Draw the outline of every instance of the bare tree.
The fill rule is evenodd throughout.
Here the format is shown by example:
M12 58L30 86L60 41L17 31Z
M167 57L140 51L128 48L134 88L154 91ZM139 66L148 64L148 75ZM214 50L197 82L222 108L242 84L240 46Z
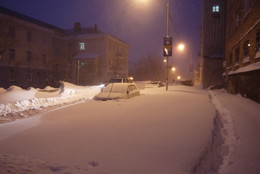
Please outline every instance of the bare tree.
M163 62L160 58L156 57L149 56L147 57L141 58L136 61L131 68L131 73L137 81L138 80L163 80L165 77L165 68Z

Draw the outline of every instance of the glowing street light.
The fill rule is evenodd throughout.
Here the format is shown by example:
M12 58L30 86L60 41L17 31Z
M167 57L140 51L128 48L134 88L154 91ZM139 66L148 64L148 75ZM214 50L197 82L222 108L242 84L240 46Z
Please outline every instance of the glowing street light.
M189 61L189 77L190 75L192 79L193 77L193 71L192 73L193 69L193 65L192 58L193 57L192 53L188 50L186 49L187 50L186 53L190 55L188 55ZM181 44L178 44L177 48L178 50L183 52L185 50L185 45L183 43L179 43Z
M175 69L177 68L173 67L170 69L174 72L177 70Z
M181 76L177 76L177 79L180 80L181 78Z
M182 43L180 44L179 44L177 48L178 48L179 51L183 51L185 49L185 45Z

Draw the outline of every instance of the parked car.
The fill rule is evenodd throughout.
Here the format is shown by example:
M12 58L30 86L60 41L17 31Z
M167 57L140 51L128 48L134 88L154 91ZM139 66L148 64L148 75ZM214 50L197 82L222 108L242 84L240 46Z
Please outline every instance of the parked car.
M133 82L133 77L130 77L126 78L113 78L108 81L103 85L106 86L111 83L133 83L134 81Z
M153 88L164 87L164 84L160 81L150 81L152 82L148 82L145 86L145 88Z
M108 81L108 83L133 83L133 78L131 77L127 77L129 78L113 78Z
M93 98L96 100L107 100L124 99L128 99L136 96L140 96L140 91L137 86L133 83L111 83L109 84L101 90L102 91Z
M182 85L189 86L193 86L194 85L192 80L185 80L181 82Z

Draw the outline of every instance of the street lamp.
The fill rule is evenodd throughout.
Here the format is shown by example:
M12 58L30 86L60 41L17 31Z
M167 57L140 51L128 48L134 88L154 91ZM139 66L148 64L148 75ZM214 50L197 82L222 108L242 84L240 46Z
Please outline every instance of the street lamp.
M192 70L193 72L193 66L192 57L193 57L191 52L188 50L187 49L187 53L191 55L188 55L189 61L189 74L190 72L189 76L192 76L191 78L193 78L193 74ZM178 44L177 49L180 51L184 51L185 49L185 45L183 43L179 43L181 44Z
M185 49L185 45L182 43L180 43L177 48L178 48L179 51L183 51Z
M169 75L168 69L169 67L169 56L171 56L172 43L172 39L169 35L169 26L170 10L170 0L167 0L166 9L166 37L164 39L164 52L165 50L164 54L166 55L166 91L168 91Z

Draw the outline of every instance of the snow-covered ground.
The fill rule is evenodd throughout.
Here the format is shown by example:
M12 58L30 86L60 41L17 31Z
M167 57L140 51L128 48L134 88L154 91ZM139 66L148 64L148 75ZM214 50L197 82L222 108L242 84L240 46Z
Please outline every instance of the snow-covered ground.
M56 173L85 173L89 174L96 173L165 173L181 173L240 174L248 173L253 174L260 174L260 109L259 104L241 97L228 94L222 90L206 91L195 87L177 86L170 86L167 92L163 88L149 89L141 89L141 96L128 100L100 102L91 100L100 90L99 86L88 87L76 86L65 82L62 87L57 89L52 88L23 90L14 86L6 90L0 88L0 119L2 123L0 127L0 174L15 173L37 173L41 174ZM142 88L146 83L137 83ZM25 119L18 118L30 117Z
M16 86L12 86L6 90L0 87L0 123L3 122L12 121L18 118L22 118L27 117L31 115L34 115L39 112L46 109L56 107L60 107L60 106L77 102L85 101L94 98L92 97L100 91L100 86L86 86L88 87L81 86L77 86L63 81L63 85L59 88L46 87L45 89L37 89L31 88L28 90L24 90Z

